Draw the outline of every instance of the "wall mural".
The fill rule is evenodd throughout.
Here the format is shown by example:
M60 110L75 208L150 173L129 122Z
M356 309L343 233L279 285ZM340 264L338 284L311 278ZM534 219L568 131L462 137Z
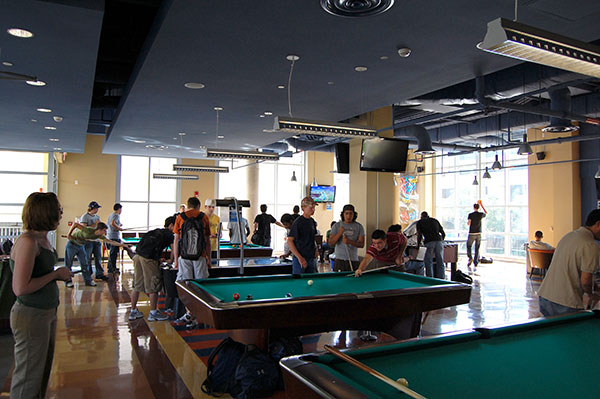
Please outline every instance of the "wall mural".
M406 175L402 176L397 176L396 178L398 182L400 195L400 222L403 224L409 224L419 218L418 211L418 202L419 197L417 191L417 187L418 177L411 175Z

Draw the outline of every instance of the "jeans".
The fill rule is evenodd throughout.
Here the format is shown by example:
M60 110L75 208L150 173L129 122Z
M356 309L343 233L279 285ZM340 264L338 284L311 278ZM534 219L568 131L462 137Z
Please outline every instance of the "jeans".
M303 269L298 259L294 256L293 255L292 262L293 274L312 273L316 273L317 271L317 266L316 258L305 258L307 265L306 269Z
M104 271L102 267L102 243L97 241L94 241L85 243L85 249L88 256L88 262L90 265L90 272L91 270L91 264L92 254L94 257L95 274L96 278L98 278L104 275Z
M470 261L473 261L474 266L477 266L479 262L479 252L481 241L481 234L479 233L477 234L470 234L468 235L467 246L467 255ZM475 249L474 258L472 257L471 252L472 246L474 242L475 244Z
M65 265L70 271L71 269L73 261L76 255L78 259L81 266L81 269L83 276L85 282L89 282L92 280L91 275L92 271L91 266L88 261L88 256L84 245L78 245L68 241L66 246L65 253Z
M424 259L426 274L429 277L433 277L441 279L445 279L445 265L443 261L443 245L442 241L432 241L424 244L427 249ZM436 259L436 266L434 271L433 267L433 259L434 255Z
M109 249L109 258L107 268L108 273L112 273L116 271L118 269L117 264L117 258L119 253L120 247L107 244L107 245ZM117 242L121 243L121 240L117 238L111 238L111 240Z
M406 270L404 270L408 273L424 276L425 274L424 262L422 261L414 260L410 260L406 265Z
M540 296L539 299L539 305L540 311L545 317L549 317L569 313L578 312L584 309L573 308L558 304Z

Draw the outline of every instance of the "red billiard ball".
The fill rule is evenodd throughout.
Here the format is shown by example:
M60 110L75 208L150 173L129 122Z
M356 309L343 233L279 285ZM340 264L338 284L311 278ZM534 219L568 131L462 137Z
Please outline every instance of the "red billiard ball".
M241 296L237 293L235 293L234 295L233 293L233 298L234 300L238 300L240 297Z

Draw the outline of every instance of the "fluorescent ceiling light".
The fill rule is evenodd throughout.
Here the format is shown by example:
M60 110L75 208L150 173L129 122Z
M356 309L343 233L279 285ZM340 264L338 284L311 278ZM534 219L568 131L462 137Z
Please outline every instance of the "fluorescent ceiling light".
M514 58L600 78L600 47L522 24L502 18L499 18L488 23L488 29L483 42L478 44L478 48L485 51Z
M252 151L228 150L224 149L206 149L206 157L209 158L237 159L269 160L279 160L279 155L275 153Z
M169 174L162 174L154 173L152 178L159 179L164 179L185 180L197 180L200 178L196 175L189 175Z
M229 173L229 167L209 166L189 165L175 164L173 166L173 170L176 171L200 172L206 172L225 173Z
M43 81L37 80L28 80L27 79L26 84L33 86L41 87L46 85L47 84Z
M373 127L343 123L339 123L292 118L281 116L275 117L274 132L287 132L295 134L306 134L326 136L345 137L377 137L377 130Z

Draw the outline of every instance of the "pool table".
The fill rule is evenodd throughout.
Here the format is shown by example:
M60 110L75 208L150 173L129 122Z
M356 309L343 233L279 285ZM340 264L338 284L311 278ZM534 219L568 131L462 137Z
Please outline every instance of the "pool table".
M292 273L292 261L287 259L281 259L277 257L258 257L254 258L244 258L244 276L268 275L281 274L288 274ZM217 259L212 259L212 268L209 268L209 277L213 278L224 277L235 277L239 276L239 271L240 259L220 259L217 266Z
M471 287L463 284L386 270L367 273L358 279L347 273L321 273L297 275L282 275L177 281L179 297L190 311L201 321L218 329L233 330L230 335L239 341L265 347L270 338L278 336L296 336L320 332L343 330L364 330L383 331L399 339L414 337L420 332L421 312L467 303L470 299ZM237 301L232 298L236 292L241 296ZM247 301L247 295L252 295L252 299ZM314 281L312 285L307 284L309 280ZM286 297L289 292L292 296Z
M388 344L374 345L344 352L392 379L406 378L411 389L428 398L556 398L560 397L583 398L596 398L600 396L598 386L598 361L600 354L600 313L582 312L571 315L530 321L497 328L482 328L469 331ZM328 353L315 353L286 358L281 361L288 398L341 398L348 399L405 398L409 397L359 369Z
M244 258L257 257L271 257L273 249L269 247L265 247L250 243L244 245ZM240 244L232 244L229 242L225 242L221 241L219 251L221 259L238 258L240 257Z

